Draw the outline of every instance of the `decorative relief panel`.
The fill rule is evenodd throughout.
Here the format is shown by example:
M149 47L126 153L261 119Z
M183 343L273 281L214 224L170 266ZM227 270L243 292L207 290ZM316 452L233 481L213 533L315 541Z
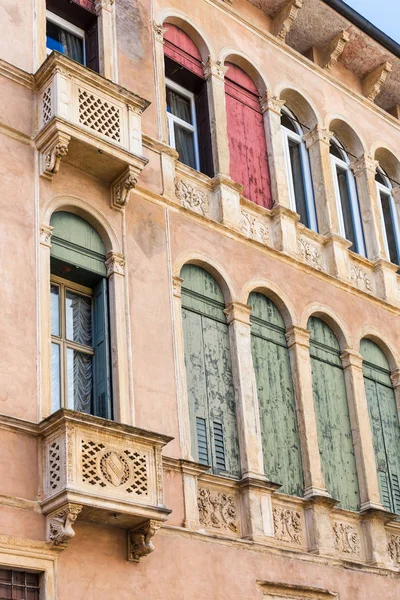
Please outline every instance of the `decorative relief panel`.
M357 527L348 523L335 521L333 524L333 530L335 538L335 547L339 552L347 554L360 554L361 546L359 533Z
M301 517L300 513L295 510L280 506L274 506L273 509L274 535L277 540L294 544L301 545L303 536L302 529Z
M400 564L400 535L390 534L388 536L388 551L391 558L393 562Z
M199 518L201 525L207 528L221 529L235 533L238 533L236 506L234 495L204 488L198 488L198 500Z
M207 216L209 212L210 206L209 194L205 191L193 185L186 180L180 179L176 179L175 184L175 188L176 196L183 206L194 211L204 216Z
M323 262L322 253L320 249L316 245L312 244L309 240L303 237L299 237L298 242L299 253L304 262L308 263L311 266L319 270L323 270Z
M118 107L88 91L84 88L79 87L78 94L79 122L89 128L121 144L121 134L120 111Z
M368 293L373 293L373 284L371 275L365 270L354 263L350 263L350 274L352 283L357 287L362 290Z
M247 211L241 210L241 215L240 228L243 234L250 238L255 240L266 245L270 242L270 233L269 229L266 224L256 217Z

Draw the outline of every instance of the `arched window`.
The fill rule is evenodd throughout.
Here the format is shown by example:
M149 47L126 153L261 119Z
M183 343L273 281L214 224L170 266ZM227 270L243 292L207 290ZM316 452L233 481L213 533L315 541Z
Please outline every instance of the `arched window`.
M91 225L76 215L66 212L55 212L50 223L53 228L51 251L51 340L52 348L51 371L52 407L53 412L63 407L112 419L107 284L105 262L105 246L99 235Z
M350 166L350 161L347 153L344 147L337 138L332 138L330 146L330 150L334 181L336 199L339 221L339 234L353 243L350 249L366 257L365 244L359 203L355 178Z
M400 264L400 230L398 220L396 213L396 208L392 192L392 186L390 180L382 168L378 167L375 179L376 183L380 209L382 227L386 252L389 260L395 264Z
M228 69L225 76L225 90L230 158L230 175L233 180L244 186L244 196L255 203L268 208L272 208L272 202L264 122L259 100L259 93L252 79L241 69L235 65L226 62Z
M314 401L316 413L318 438L322 469L326 488L332 497L340 501L342 509L357 510L359 506L359 488L347 398L344 374L340 357L340 348L337 338L329 327L320 319L311 316L307 328L311 330L310 347Z
M251 331L252 353L257 385L261 427L265 473L269 480L282 484L281 492L289 494L303 496L303 476L299 438L289 356L285 335L285 328L283 320L275 304L262 294L254 292L250 294L248 302L252 309L251 322Z
M202 268L192 265L185 265L181 271L182 283L182 309L188 394L191 425L192 451L195 460L201 463L210 465L215 473L240 476L240 467L236 413L228 328L224 311L225 306L223 295L216 281Z
M179 28L171 24L165 24L164 49L166 84L167 114L170 145L177 150L181 162L212 177L214 175L207 93L207 84L204 78L202 59L198 49L189 36Z
M400 430L398 410L390 375L390 368L387 360L381 349L372 340L362 339L360 346L360 351L364 359L363 368L365 386L376 461L378 478L382 503L390 511L400 514Z
M282 111L281 121L286 159L286 165L290 196L291 208L300 215L300 222L314 231L318 231L313 188L308 152L303 138L304 134L301 126L294 115L288 108L284 107Z

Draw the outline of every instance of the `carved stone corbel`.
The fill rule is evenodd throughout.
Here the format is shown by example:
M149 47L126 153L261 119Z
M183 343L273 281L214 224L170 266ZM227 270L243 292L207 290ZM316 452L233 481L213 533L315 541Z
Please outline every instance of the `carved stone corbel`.
M363 93L369 100L374 101L383 88L383 86L392 70L392 63L386 62L379 66L366 76L363 80Z
M273 20L273 31L276 36L282 40L285 41L288 34L294 22L298 15L299 10L303 7L303 0L290 0L287 5L282 8L275 16Z
M320 49L319 54L319 61L321 66L325 69L330 70L335 63L337 63L347 44L350 38L349 32L343 29L339 34L334 37L327 45Z
M60 168L61 159L67 155L69 143L71 138L70 136L57 131L41 152L41 175L46 178L51 180L54 175L57 174Z
M128 203L130 192L138 183L140 172L136 169L130 166L111 184L111 207L119 209L125 207Z
M154 551L154 545L152 539L161 526L161 522L150 519L144 524L139 525L137 528L133 529L128 532L128 560L132 562L140 562L140 559Z
M74 536L75 532L72 527L82 509L81 505L68 503L63 507L56 511L48 515L46 519L47 523L47 539L50 545L59 549L65 549L70 541Z

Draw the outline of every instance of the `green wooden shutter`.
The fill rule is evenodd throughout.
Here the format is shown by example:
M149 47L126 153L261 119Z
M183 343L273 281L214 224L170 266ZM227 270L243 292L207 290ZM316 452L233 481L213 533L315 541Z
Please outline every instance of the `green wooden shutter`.
M193 265L185 265L182 270L182 310L187 380L191 426L192 450L194 457L200 462L212 466L214 472L235 476L240 476L240 466L235 402L230 351L228 326L224 312L224 299L218 284L204 269Z
M390 367L384 354L378 346L370 340L365 339L361 341L360 350L364 358L363 368L364 380L374 447L378 478L382 504L390 511L400 514L400 427L396 400L390 376Z
M283 320L276 306L264 295L254 292L250 294L248 302L252 309L251 324L252 353L257 385L260 415L265 475L271 480L282 485L281 491L288 494L302 496L304 491L302 463L289 356L285 335L285 328Z
M350 420L344 374L340 357L340 346L334 334L326 324L319 319L313 317L309 320L308 327L311 331L310 349L315 410L316 410L318 438L322 469L326 487L331 496L340 501L342 508L353 510L360 509L359 488Z
M94 359L94 391L93 414L109 419L113 418L112 411L111 390L110 356L109 333L108 304L107 291L107 281L104 277L95 287L93 293L93 341L95 354Z

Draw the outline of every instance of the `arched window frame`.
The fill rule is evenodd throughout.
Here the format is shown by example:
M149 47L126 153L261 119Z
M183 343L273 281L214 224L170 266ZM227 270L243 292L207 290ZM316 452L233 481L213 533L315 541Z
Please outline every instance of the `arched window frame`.
M293 211L297 212L296 200L292 167L290 157L290 140L298 144L300 149L302 173L303 177L303 182L309 228L314 231L318 231L317 219L315 206L314 195L310 163L308 152L304 139L304 133L294 114L286 107L283 107L282 111L291 121L296 132L282 125L281 126L284 143L287 176L288 180L290 201L290 206Z
M382 204L382 194L388 197L392 222L394 231L397 259L396 264L400 264L400 228L396 212L396 207L392 191L392 185L389 178L386 174L382 167L378 166L377 171L377 175L380 175L385 183L385 185L375 180L376 185L382 229L384 244L388 260L391 260L390 252Z
M335 146L342 157L341 159L330 153L334 184L337 209L339 224L339 233L342 237L346 238L345 224L343 214L342 201L339 184L338 169L345 171L349 198L352 222L354 230L355 238L355 251L366 258L366 251L362 224L360 207L359 203L356 183L355 178L350 165L350 159L345 149L339 140L334 136L330 142Z

